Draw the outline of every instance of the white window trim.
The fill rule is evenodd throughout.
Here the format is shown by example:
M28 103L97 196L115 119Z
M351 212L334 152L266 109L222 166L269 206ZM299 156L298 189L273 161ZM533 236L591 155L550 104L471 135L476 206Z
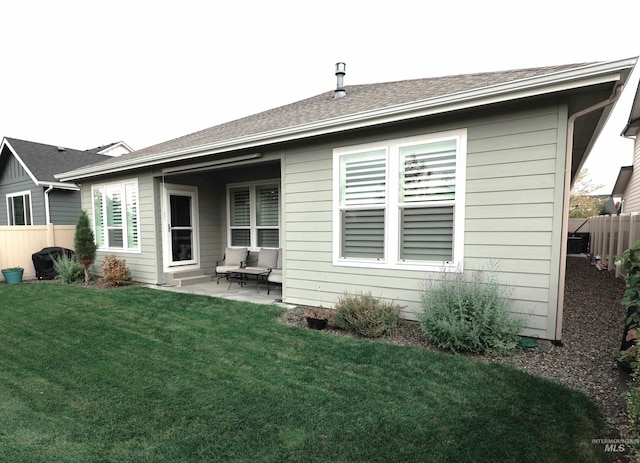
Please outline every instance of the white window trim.
M12 226L26 226L33 225L33 215L32 196L30 190L26 190L21 192L9 193L6 196L7 223L7 225ZM22 196L28 196L29 200L29 215L30 225L11 225L12 217L10 205L10 202L13 198Z
M455 271L460 273L463 269L464 247L464 231L466 184L467 128L455 130L387 140L371 143L335 148L333 152L333 265L348 267L397 269L427 271ZM399 256L400 251L399 174L399 148L406 145L435 142L447 139L456 139L458 143L456 158L456 172L453 247L453 259L449 262L428 262L402 261ZM380 149L387 149L387 189L385 209L385 247L384 258L377 260L372 259L340 258L342 237L341 224L340 189L340 160L341 156Z
M138 228L138 248L116 247L98 247L98 251L117 253L141 254L141 241L140 202L140 192L137 178L132 179L126 179L119 181L97 184L92 185L91 190L91 198L92 214L91 216L92 230L97 243L97 236L95 218L95 213L94 190L101 188L103 192L102 194L103 202L104 220L106 220L106 208L104 190L110 187L118 186L122 189L124 202L125 202L124 208L126 209L126 196L124 190L124 185L129 184L135 184L137 195L136 220ZM127 232L126 213L123 222L123 242L127 242ZM104 242L108 241L106 236L108 232L108 228L105 223L103 226Z
M226 215L227 213L227 246L231 247L232 238L231 227L231 199L230 190L237 188L249 187L250 201L250 226L246 228L250 229L250 243L249 250L253 251L257 251L261 248L258 245L258 229L277 229L279 232L279 243L282 243L281 229L282 219L282 189L280 179L276 178L275 179L263 180L252 182L245 182L229 184L227 186ZM278 197L279 201L278 208L278 226L257 226L256 219L256 209L257 205L256 188L262 185L268 185L271 184L278 184Z

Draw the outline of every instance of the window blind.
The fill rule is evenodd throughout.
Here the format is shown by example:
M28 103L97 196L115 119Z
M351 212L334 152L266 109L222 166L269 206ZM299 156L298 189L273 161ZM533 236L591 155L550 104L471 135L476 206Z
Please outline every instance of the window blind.
M231 219L231 226L250 226L250 192L248 188L231 189L231 203L230 205L231 209L230 213Z
M378 150L365 153L359 153L341 157L341 167L342 205L346 206L384 203L386 196L386 150Z
M278 185L261 185L256 187L257 205L256 203L257 224L259 226L278 226L279 222L279 196Z
M94 196L93 200L94 204L94 217L95 235L96 243L100 249L101 248L104 247L104 220L103 201L102 188L95 188L93 192Z
M384 259L385 225L385 209L366 209L364 210L346 210L342 211L342 257L378 259Z
M125 184L125 192L127 215L127 234L128 248L137 248L138 246L138 201L138 196L137 185L133 184Z
M456 162L457 144L455 139L412 146L400 147L401 166L400 171L400 202L442 201L455 199Z
M454 213L454 206L445 206L441 207L401 207L401 230L400 259L405 260L428 261L451 261L453 257Z

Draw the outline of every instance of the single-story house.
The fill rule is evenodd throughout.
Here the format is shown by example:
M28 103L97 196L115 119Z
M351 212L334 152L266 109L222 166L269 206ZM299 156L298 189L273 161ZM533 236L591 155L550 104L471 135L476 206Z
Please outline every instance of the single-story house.
M91 215L99 249L98 259L111 252L126 260L135 280L160 285L172 283L183 272L199 271L209 276L228 246L280 247L283 255L283 302L330 307L342 293L365 291L399 303L407 319L415 319L421 309L420 300L424 282L446 271L469 272L496 264L499 281L511 286L511 311L529 316L524 334L557 341L561 340L570 187L636 63L636 58L613 61L564 65L361 85L344 85L345 63L336 64L337 89L174 139L86 168L82 167L57 175L59 181L80 183L83 207Z
M612 195L620 198L621 203L621 212L640 212L640 138L638 135L640 132L640 83L637 88L630 112L628 122L620 135L634 140L633 149L632 165L621 167L620 171L613 189Z
M76 183L60 181L54 178L54 174L63 170L71 170L101 162L111 157L133 152L131 148L123 142L115 143L83 151L68 148L5 137L0 145L0 197L2 201L0 205L0 225L16 226L21 225L75 225L81 210L81 201L80 188Z

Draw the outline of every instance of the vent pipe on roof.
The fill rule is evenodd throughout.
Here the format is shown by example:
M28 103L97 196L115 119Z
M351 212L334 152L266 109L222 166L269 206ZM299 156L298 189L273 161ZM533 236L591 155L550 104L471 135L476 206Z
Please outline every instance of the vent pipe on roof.
M344 89L344 77L346 68L346 64L342 62L338 62L336 65L336 70L335 74L337 78L337 86L334 97L335 99L340 98L346 96L346 92Z

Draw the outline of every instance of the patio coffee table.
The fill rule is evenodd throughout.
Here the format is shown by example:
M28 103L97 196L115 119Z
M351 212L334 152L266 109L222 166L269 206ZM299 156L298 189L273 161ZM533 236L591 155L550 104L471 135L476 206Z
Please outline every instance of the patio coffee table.
M256 289L259 294L259 284L262 277L266 282L266 279L270 273L272 269L252 268L238 268L228 271L228 277L230 282L229 289L230 289L233 282L238 282L242 287L246 283L248 283L248 276L253 274L256 278Z

